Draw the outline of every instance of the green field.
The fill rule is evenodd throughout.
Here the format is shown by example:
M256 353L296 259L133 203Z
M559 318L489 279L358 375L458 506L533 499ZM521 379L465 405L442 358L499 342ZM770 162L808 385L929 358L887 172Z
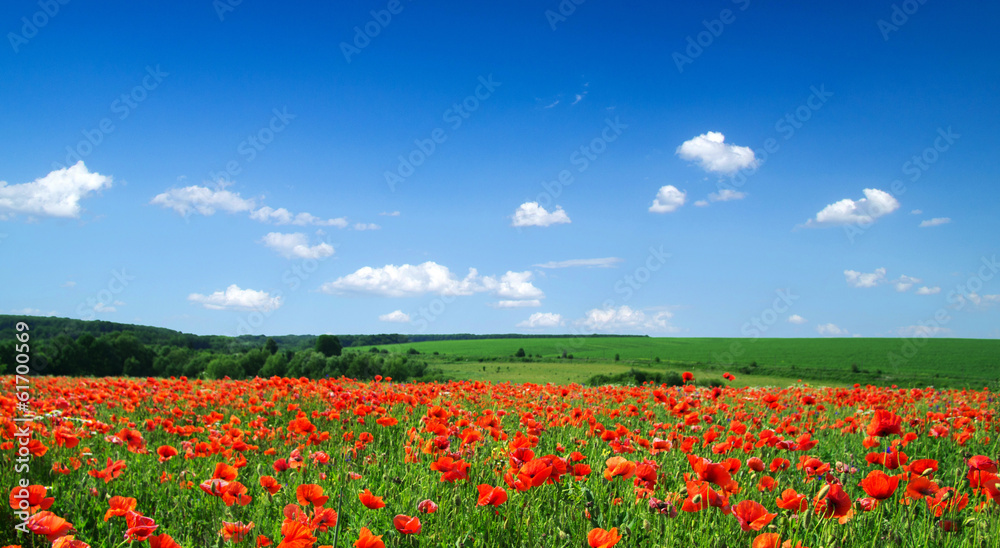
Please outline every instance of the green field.
M836 384L870 384L910 386L995 386L1000 380L1000 340L964 339L900 339L896 338L774 339L605 337L578 337L574 338L527 338L433 341L380 346L380 350L403 353L413 348L433 366L456 378L526 382L583 382L592 375L621 372L633 367L653 371L685 369L700 373L703 378L718 378L727 370L751 385L783 379L785 383L800 379ZM512 356L521 347L532 361L524 362ZM358 347L361 352L372 347Z

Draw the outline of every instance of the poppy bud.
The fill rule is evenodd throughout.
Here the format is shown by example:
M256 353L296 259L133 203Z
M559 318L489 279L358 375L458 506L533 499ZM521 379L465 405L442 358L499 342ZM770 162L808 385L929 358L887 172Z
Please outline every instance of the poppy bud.
M817 495L817 499L822 499L826 497L830 490L830 484L826 484L819 492Z
M703 499L701 494L699 493L692 497L692 502L696 505L700 505Z

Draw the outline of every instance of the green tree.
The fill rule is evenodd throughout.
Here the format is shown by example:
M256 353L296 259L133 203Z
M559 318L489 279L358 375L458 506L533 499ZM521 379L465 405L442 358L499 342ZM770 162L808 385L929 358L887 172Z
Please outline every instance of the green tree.
M208 364L205 371L207 376L212 379L220 379L227 377L234 379L238 379L244 377L244 372L240 363L236 356L228 355L221 355L211 360Z
M274 355L279 349L278 345L273 338L269 337L265 344L265 348L270 355Z
M523 348L519 348L515 354L515 357L522 358L526 356L526 352Z
M276 353L267 358L263 366L258 373L259 377L268 378L274 376L284 376L288 366L288 361L284 353Z
M316 343L315 350L321 353L326 357L336 356L340 356L342 351L342 346L339 338L333 335L321 335L317 338Z

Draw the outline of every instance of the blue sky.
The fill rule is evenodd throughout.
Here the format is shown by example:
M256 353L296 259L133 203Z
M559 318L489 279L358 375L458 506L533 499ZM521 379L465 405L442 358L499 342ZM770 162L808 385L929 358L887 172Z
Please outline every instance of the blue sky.
M9 1L0 6L3 131L0 167L0 312L142 323L202 334L371 333L644 333L657 336L819 337L823 336L1000 337L1000 219L995 184L1000 165L1000 63L993 25L1000 7L939 2L855 2L782 6L749 0L684 3L569 1L483 3L379 1L330 6L218 1L62 3Z

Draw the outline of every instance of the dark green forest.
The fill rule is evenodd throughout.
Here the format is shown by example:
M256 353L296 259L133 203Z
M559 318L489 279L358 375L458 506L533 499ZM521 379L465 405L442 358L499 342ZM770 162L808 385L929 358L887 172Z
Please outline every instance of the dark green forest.
M100 321L86 321L62 318L0 315L0 373L13 373L16 353L23 350L14 336L18 321L30 325L28 349L32 374L71 376L101 376L223 378L266 377L275 376L316 378L345 376L360 379L370 379L379 375L399 380L431 380L440 378L440 373L429 369L416 352L405 355L392 355L374 348L366 352L352 351L350 347L406 343L408 336L393 334L367 335L293 335L272 337L247 335L239 337L193 335L162 328Z

